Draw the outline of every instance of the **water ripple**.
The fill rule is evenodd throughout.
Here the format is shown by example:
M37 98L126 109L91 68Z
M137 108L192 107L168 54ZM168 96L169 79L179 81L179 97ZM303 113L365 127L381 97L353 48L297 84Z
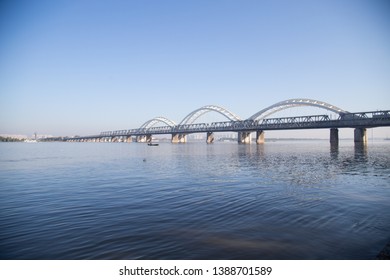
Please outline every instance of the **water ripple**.
M0 177L0 259L373 259L388 239L390 228L390 208L388 201L390 194L390 149L388 145L377 143L366 148L343 145L336 149L330 148L328 143L275 142L260 146L217 143L213 145L190 143L183 145L161 144L156 150L140 144L70 143L40 143L36 145L1 144Z

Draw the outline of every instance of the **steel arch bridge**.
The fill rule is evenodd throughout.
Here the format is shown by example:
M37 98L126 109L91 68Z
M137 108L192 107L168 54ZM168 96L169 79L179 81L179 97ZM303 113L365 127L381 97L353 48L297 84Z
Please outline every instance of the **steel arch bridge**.
M70 141L86 141L99 142L132 141L133 136L137 137L137 142L148 141L152 141L152 134L172 134L172 143L177 143L186 142L186 135L193 133L202 133L207 132L207 142L211 144L214 139L213 132L238 132L238 139L239 143L250 143L251 139L250 132L256 132L257 143L264 143L264 131L269 130L310 129L326 128L331 129L331 142L338 142L338 128L355 128L355 142L367 142L366 128L385 126L390 126L390 110L370 112L351 113L331 104L318 100L302 98L296 98L278 102L259 111L246 119L242 119L237 115L222 107L214 105L209 105L198 108L190 113L178 124L171 120L165 117L156 117L142 124L139 128L135 129L108 131L102 132L98 135L94 135L81 137L79 136L67 139ZM321 108L332 112L338 114L338 119L331 118L329 115L318 115L274 118L266 118L274 113L294 107L299 107L301 106L309 106ZM214 111L226 117L228 121L207 123L194 123L198 118L205 114ZM166 126L155 127L156 123L162 123Z
M257 119L260 120L265 118L277 112L294 107L304 106L308 106L317 107L331 111L340 115L341 114L348 113L347 111L325 102L311 99L287 99L289 100L282 101L274 104L259 111L247 119L249 120L253 120Z
M224 116L231 121L238 121L242 120L240 117L228 110L222 107L214 105L208 105L197 109L193 111L184 118L179 124L180 125L189 124L193 124L198 118L207 113L211 111L214 111Z
M331 111L338 114L343 114L349 112L328 103L322 101L310 99L296 98L298 99L290 99L279 102L274 104L259 111L251 116L246 120L260 120L265 118L277 112L288 109L293 107L308 106L317 107ZM188 114L178 125L187 125L192 124L200 117L205 114L213 111L218 113L224 116L230 121L242 121L242 119L236 114L220 106L214 105L206 105L195 110ZM155 117L141 125L139 129L141 131L146 131L153 126L158 123L164 123L171 127L175 127L177 124L173 121L165 117Z
M150 120L149 120L140 126L139 130L142 131L143 131L147 130L155 125L155 124L160 123L164 123L169 126L172 127L176 126L176 123L173 121L167 118L163 117L156 117Z

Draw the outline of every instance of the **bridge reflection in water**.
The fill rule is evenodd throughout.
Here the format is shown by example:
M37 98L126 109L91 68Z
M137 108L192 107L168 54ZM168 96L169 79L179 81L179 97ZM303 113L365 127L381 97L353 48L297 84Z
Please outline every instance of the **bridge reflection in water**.
M102 132L97 135L81 136L70 138L66 141L77 142L132 142L134 137L136 142L152 142L152 135L170 134L172 143L185 143L187 140L187 135L194 133L207 133L207 143L214 143L214 132L238 132L237 138L239 143L247 144L251 143L251 133L256 131L256 143L261 145L265 141L264 132L268 130L318 129L330 129L330 143L337 144L339 140L338 133L338 128L354 128L354 139L355 143L367 143L367 137L366 128L390 126L390 110L363 112L352 113L339 108L335 106L321 101L309 99L289 99L272 105L263 109L246 119L241 119L240 117L228 110L219 106L213 105L204 106L190 113L178 124L164 117L157 117L147 121L140 127L136 129L109 131ZM297 116L276 118L269 118L267 117L279 111L298 106L312 106L321 108L337 114L337 118L332 118L328 115ZM212 111L216 112L226 117L229 121L206 123L196 123L195 121L203 115ZM165 126L154 126L159 123L163 123Z

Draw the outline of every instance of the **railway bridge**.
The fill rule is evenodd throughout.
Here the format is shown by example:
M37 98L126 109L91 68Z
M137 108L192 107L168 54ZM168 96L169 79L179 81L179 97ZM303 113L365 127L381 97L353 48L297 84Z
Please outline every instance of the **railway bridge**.
M244 119L222 107L214 105L207 105L193 111L183 118L181 122L177 123L165 117L156 117L143 123L139 128L122 130L106 131L96 135L71 137L67 141L76 142L152 142L152 135L171 134L171 143L185 143L187 140L187 135L194 133L206 133L207 143L213 143L215 132L238 132L238 143L248 144L252 142L251 133L256 132L256 143L260 144L264 143L265 136L264 132L268 130L318 129L330 129L330 142L335 144L339 142L338 129L343 128L354 128L354 141L357 143L367 143L367 137L366 128L390 126L390 110L373 111L365 112L349 112L328 103L316 100L298 98L300 99L290 99L276 103L257 112L248 118ZM332 118L329 114L285 117L277 118L270 118L269 116L277 112L290 108L301 106L311 106L321 108L336 114L337 118ZM196 120L203 115L213 111L225 116L228 121L207 123L197 123ZM160 123L160 127L155 125Z

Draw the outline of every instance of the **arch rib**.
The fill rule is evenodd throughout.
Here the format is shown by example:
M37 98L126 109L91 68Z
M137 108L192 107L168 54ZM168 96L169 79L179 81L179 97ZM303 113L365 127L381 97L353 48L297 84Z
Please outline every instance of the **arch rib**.
M197 119L206 113L211 112L209 111L214 111L224 116L230 120L233 121L237 121L242 120L240 117L228 110L222 107L214 105L207 105L195 110L186 116L180 123L180 125L186 124L190 124L194 123Z
M176 126L176 123L173 121L164 117L156 117L150 120L149 120L140 126L139 130L145 130L153 126L157 123L161 122L167 124L167 125L172 127Z
M276 103L270 106L265 108L248 118L249 120L262 119L266 118L266 117L279 111L287 109L292 107L305 106L312 106L317 107L331 111L338 114L348 113L347 111L325 102L311 99L305 99L299 98L297 99L290 99Z

